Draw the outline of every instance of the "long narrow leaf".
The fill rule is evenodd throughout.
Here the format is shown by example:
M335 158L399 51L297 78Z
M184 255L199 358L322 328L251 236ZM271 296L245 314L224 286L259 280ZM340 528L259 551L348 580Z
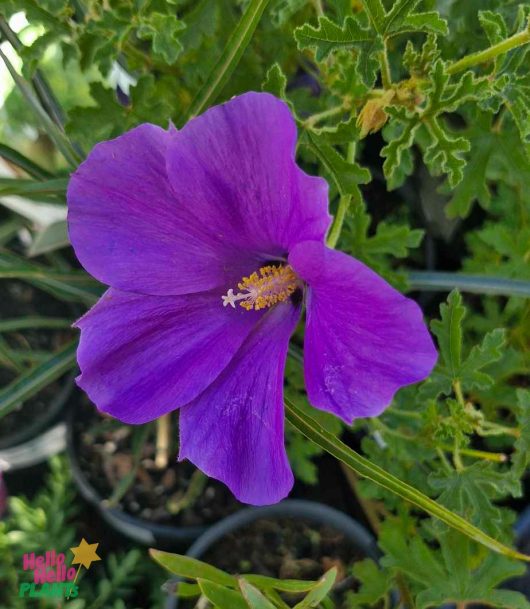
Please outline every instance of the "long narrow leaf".
M505 556L530 562L530 557L506 546L488 535L456 514L431 499L413 487L395 477L354 451L332 434L324 430L315 420L301 412L293 403L285 399L287 416L292 425L321 448L336 458L359 475L366 478L401 497L436 518L475 541Z
M53 177L51 173L42 168L26 157L17 151L4 144L0 144L0 156L14 165L25 171L27 174L36 179L41 180L49 179Z
M14 381L6 387L0 391L0 418L12 411L15 407L30 398L76 365L76 357L77 339L66 345L61 351L53 355L47 360L34 369L20 376Z
M48 115L40 103L27 81L21 76L17 72L3 51L0 48L0 57L4 62L11 76L30 107L46 132L59 150L72 167L76 167L80 159L77 153L63 131L57 125Z
M67 328L71 326L72 321L68 319L49 317L29 316L27 317L23 317L1 320L0 321L0 333L5 332L10 332L23 330L28 328L32 329L36 328L57 329Z
M530 281L518 280L476 275L467 275L458 273L421 271L408 273L409 284L411 290L434 291L450 291L456 288L460 291L479 294L530 297Z
M21 279L51 294L59 299L74 302L81 302L87 305L94 304L103 291L103 287L84 273L80 271L74 271L66 272L41 266L26 260L6 251L0 251L0 278L12 278Z
M68 178L56 178L40 181L24 179L6 178L0 178L0 196L13 195L25 196L34 195L55 195L64 197L68 183Z
M200 89L195 96L187 112L187 118L191 118L201 112L214 102L236 67L249 43L269 0L251 0L244 14L230 37L224 50Z

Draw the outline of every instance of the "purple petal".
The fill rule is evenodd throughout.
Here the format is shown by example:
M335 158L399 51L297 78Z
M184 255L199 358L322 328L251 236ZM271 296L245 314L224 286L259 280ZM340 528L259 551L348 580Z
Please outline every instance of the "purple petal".
M305 379L310 403L315 407L332 412L350 423L354 418L377 416L389 405L395 392L401 387L422 380L429 375L437 360L437 353L423 319L421 310L415 302L406 298L365 265L343 253L328 248L316 242L307 242L296 246L290 254L289 263L307 283L307 316L304 352Z
M210 222L210 215L200 216L190 202L174 196L168 181L166 170L166 153L169 142L180 137L174 129L166 131L154 125L144 124L114 140L98 144L72 176L68 190L68 218L70 239L80 261L87 271L104 283L123 290L156 295L172 295L197 292L219 287L221 294L242 276L261 266L256 259L242 259L242 252L238 251L219 234L206 229L204 222Z
M294 244L302 240L322 240L329 225L327 183L321 178L308 176L295 164L296 125L287 105L270 94L250 92L209 110L188 123L171 142L168 149L168 175L177 198L182 204L191 206L201 218L208 222L209 228L243 251L260 252L267 258L285 255Z
M189 402L207 387L227 365L260 318L263 312L248 312L239 307L224 309L217 293L156 297L121 292L111 288L89 312L76 323L82 333L78 350L78 361L82 373L77 382L100 409L127 423L137 424L152 420Z
M299 309L287 303L277 305L266 314L224 372L195 400L180 410L180 459L187 458L209 476L223 481L240 501L257 505L275 503L287 495L293 484L293 477L287 458L284 445L283 376L289 338L299 318Z

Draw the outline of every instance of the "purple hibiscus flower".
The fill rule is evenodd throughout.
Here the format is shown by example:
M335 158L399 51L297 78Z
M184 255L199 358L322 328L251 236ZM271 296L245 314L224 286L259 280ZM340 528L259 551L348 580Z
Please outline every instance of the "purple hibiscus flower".
M269 94L250 92L211 109L191 121L180 131L144 124L111 141L99 143L73 175L68 190L70 239L79 259L88 272L110 287L100 300L77 324L81 331L78 359L81 371L78 382L100 409L127 423L141 424L180 408L180 459L188 459L210 476L222 480L241 501L258 505L276 502L288 493L294 481L284 448L283 374L289 339L300 318L303 301L307 310L304 352L305 377L310 404L346 420L379 415L400 387L426 378L436 361L436 352L417 305L399 293L362 263L323 244L329 223L326 180L305 174L295 163L296 127L287 105Z

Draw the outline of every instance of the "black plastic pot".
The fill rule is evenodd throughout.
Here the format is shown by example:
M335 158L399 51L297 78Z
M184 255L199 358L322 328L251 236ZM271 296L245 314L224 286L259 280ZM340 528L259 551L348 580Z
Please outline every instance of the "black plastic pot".
M150 547L156 547L171 551L179 550L188 546L207 530L207 526L185 526L181 527L159 524L135 517L116 507L108 507L105 500L90 483L81 468L78 457L74 431L74 422L76 414L76 408L72 408L67 419L66 444L66 450L70 465L72 476L81 496L90 504L95 507L105 522L115 531L131 540Z
M367 557L378 560L379 552L374 538L363 526L344 513L326 505L316 502L304 500L289 500L289 499L274 505L254 508L250 507L230 515L212 526L194 542L187 552L187 556L199 559L205 555L210 548L227 535L250 524L262 519L284 519L288 518L305 521L315 524L328 526L341 532L354 548ZM173 594L169 594L166 603L166 609L178 609L179 599ZM172 590L179 580L175 579L168 584Z

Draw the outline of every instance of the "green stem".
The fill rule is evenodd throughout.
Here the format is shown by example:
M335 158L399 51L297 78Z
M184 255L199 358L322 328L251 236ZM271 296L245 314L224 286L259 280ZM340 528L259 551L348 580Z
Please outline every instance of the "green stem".
M313 115L312 115L302 122L302 126L305 128L311 128L315 126L319 122L327 118L332 117L344 111L345 109L344 105L342 104L340 105Z
M504 54L517 47L521 46L530 42L530 29L527 29L512 36L486 49L466 56L448 66L446 70L447 74L452 75L477 65L488 62L500 55Z
M323 6L321 0L313 0L314 7L318 17L320 17L324 16L324 11Z
M492 538L457 514L446 508L422 493L412 486L397 478L359 454L346 445L334 435L328 432L316 421L311 417L300 411L298 407L289 400L285 399L287 420L299 431L318 446L348 466L359 475L366 478L411 503L477 542L492 550L509 557L530 562L530 557L508 547L497 540Z
M384 43L384 48L380 55L381 78L383 87L386 90L392 87L392 81L389 61L388 58L386 39Z
M335 248L339 239L347 211L351 203L352 195L346 194L340 197L336 214L327 239L327 245L331 248ZM347 155L347 163L353 163L356 149L356 142L352 141L348 146Z

